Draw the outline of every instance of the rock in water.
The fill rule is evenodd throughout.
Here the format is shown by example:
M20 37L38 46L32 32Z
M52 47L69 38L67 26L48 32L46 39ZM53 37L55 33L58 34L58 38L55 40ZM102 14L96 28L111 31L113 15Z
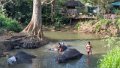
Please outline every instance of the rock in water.
M63 54L58 56L57 58L57 62L60 63L64 63L70 60L74 59L81 58L83 54L82 54L78 51L75 49L67 49L66 52L65 50Z

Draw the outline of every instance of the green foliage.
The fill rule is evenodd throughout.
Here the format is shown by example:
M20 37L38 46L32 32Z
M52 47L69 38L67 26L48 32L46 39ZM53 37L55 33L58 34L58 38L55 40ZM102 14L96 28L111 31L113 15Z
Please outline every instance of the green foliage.
M115 47L120 46L119 43L120 45L120 40L119 42L120 38L116 37L110 37L106 39L105 40L103 40L107 42L107 46L111 48L114 46Z
M10 0L6 1L6 2L3 7L5 10L4 12L7 16L17 20L18 21L22 23L25 23L26 21L29 22L31 18L32 12L32 0Z
M59 13L57 13L54 17L54 23L55 29L63 28L62 27L63 25L68 23L69 20L70 19L66 18Z
M53 16L53 21L51 21L51 5L50 4L46 5L42 5L42 20L44 23L43 24L47 26L52 25L56 27L54 28L62 28L60 27L64 24L68 24L69 19L65 18L60 12L60 8L61 8L65 7L63 5L65 1L66 0L58 0L56 1L55 14Z
M67 0L56 0L56 3L59 8L63 6L66 1Z
M117 9L112 10L116 13L115 14L119 15L120 14L120 10L118 9Z
M98 67L99 68L120 68L120 48L118 47L109 52L104 56L103 57L100 61L99 63L100 63Z
M75 29L76 27L79 31L81 25L79 24L81 23L77 23L75 26Z
M0 29L3 28L4 28L9 31L13 31L17 32L21 31L21 27L16 20L14 20L5 16L6 15L0 14Z
M42 7L42 18L43 24L47 26L51 26L51 25L55 26L55 29L57 29L61 28L64 24L68 24L69 22L68 23L69 19L62 15L60 11L60 7L61 8L65 7L63 5L65 1L66 0L58 0L56 1L55 14L53 16L53 22L51 19L51 5L42 5L43 9Z
M105 19L100 19L96 24L95 28L97 33L100 29L102 25L107 25L111 23L111 20Z
M51 12L50 8L51 10L50 5L43 5L42 8L42 21L44 22L43 25L48 25L46 26L51 25L50 21L51 23L51 15L50 17L51 13Z
M98 68L120 68L120 38L118 37L112 37L105 39L106 40L103 40L107 42L107 46L111 48L109 49L113 49L105 55L104 55L102 59L99 60L99 63Z
M120 30L120 19L117 19L115 23L116 23L116 24L119 28Z

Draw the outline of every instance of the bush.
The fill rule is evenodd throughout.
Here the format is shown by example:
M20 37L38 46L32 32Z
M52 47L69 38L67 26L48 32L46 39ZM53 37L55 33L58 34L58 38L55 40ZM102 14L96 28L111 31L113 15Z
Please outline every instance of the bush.
M120 40L120 38L117 37L111 37L105 40L106 41L108 45L107 46L109 46L111 50L112 49L110 52L107 53L106 55L104 55L102 59L101 58L99 62L98 68L120 68L120 45L119 44L120 44L120 41L119 40ZM113 49L112 48L113 48Z
M30 21L32 14L32 0L6 0L6 2L4 2L3 8L5 11L4 12L7 16L12 18L16 20L25 25L28 24L29 20ZM27 23L26 24L26 22L27 22Z
M61 14L60 13L56 13L54 17L54 25L56 29L62 28L64 24L68 24L69 23L69 19L65 17Z
M118 48L120 47L116 48L111 51L107 53L108 54L104 56L103 59L100 60L100 64L99 64L98 68L120 68L120 48Z
M97 33L100 29L102 25L107 25L111 23L111 21L106 19L100 19L96 24L95 28Z
M78 23L75 25L75 28L79 30L81 25L82 24Z
M13 31L17 32L21 31L21 27L16 20L14 20L5 16L6 15L0 14L0 28L3 28L9 31Z
M117 19L116 22L116 24L119 28L120 30L120 19Z

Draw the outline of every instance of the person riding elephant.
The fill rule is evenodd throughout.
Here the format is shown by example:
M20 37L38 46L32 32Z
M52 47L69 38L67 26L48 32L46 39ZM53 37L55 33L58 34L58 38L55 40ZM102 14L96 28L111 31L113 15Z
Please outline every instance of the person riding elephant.
M57 43L59 44L58 49L59 52L62 52L66 50L67 48L67 47L62 41L61 43Z
M56 43L58 44L48 50L52 51L56 51L61 52L65 51L68 47L62 42L58 42L60 43Z

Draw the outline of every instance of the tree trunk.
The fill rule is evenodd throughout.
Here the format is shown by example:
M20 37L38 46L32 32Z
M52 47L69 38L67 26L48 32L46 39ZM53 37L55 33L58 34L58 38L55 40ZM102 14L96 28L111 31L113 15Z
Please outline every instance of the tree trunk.
M51 4L51 22L54 23L54 18L53 20L55 13L55 0L53 0L53 2Z
M33 0L33 11L31 20L27 27L23 30L24 33L28 33L28 34L36 36L41 39L43 38L42 24L41 11L41 0Z

